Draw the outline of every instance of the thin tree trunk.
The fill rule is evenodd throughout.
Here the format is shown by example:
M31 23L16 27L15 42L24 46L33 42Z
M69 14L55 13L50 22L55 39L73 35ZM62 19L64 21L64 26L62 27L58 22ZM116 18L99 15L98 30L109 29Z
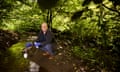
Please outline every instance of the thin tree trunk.
M50 10L52 9L48 10L47 16L47 20L48 26L51 30L52 28L52 10Z
M99 25L101 28L102 37L103 41L102 39L103 43L103 48L106 48L107 44L106 40L107 42L106 31L106 25L103 20L104 12L104 8L101 2L100 6L100 10L99 21Z

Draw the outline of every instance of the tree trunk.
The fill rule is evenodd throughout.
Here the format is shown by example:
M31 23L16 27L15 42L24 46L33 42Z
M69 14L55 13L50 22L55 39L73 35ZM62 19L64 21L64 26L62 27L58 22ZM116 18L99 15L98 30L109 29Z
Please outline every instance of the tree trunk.
M47 17L47 21L49 29L52 29L52 10L50 10L52 9L48 10Z

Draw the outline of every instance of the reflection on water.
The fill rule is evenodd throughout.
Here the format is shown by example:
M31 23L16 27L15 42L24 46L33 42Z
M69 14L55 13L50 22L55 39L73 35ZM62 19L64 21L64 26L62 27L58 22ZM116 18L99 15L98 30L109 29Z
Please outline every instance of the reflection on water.
M34 62L32 61L28 62L30 63L29 70L31 72L39 72L39 70L40 66Z

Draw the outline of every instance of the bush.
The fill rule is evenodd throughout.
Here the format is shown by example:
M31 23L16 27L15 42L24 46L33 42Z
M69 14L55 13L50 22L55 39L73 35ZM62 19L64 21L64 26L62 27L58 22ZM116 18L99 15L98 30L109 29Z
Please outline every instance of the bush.
M96 67L100 70L105 69L107 71L115 71L118 69L115 67L119 67L117 65L118 62L117 62L119 58L118 56L114 55L110 52L109 52L106 50L104 50L104 51L97 48L81 48L78 46L76 46L72 48L72 52L74 56L84 61L89 68L91 69L92 68L96 68Z

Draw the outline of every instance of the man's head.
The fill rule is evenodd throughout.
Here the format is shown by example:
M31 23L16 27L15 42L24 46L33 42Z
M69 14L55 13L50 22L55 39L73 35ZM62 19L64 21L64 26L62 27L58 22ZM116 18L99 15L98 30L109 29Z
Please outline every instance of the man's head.
M48 30L48 26L47 23L44 22L43 24L42 22L41 29L44 33L45 32Z

